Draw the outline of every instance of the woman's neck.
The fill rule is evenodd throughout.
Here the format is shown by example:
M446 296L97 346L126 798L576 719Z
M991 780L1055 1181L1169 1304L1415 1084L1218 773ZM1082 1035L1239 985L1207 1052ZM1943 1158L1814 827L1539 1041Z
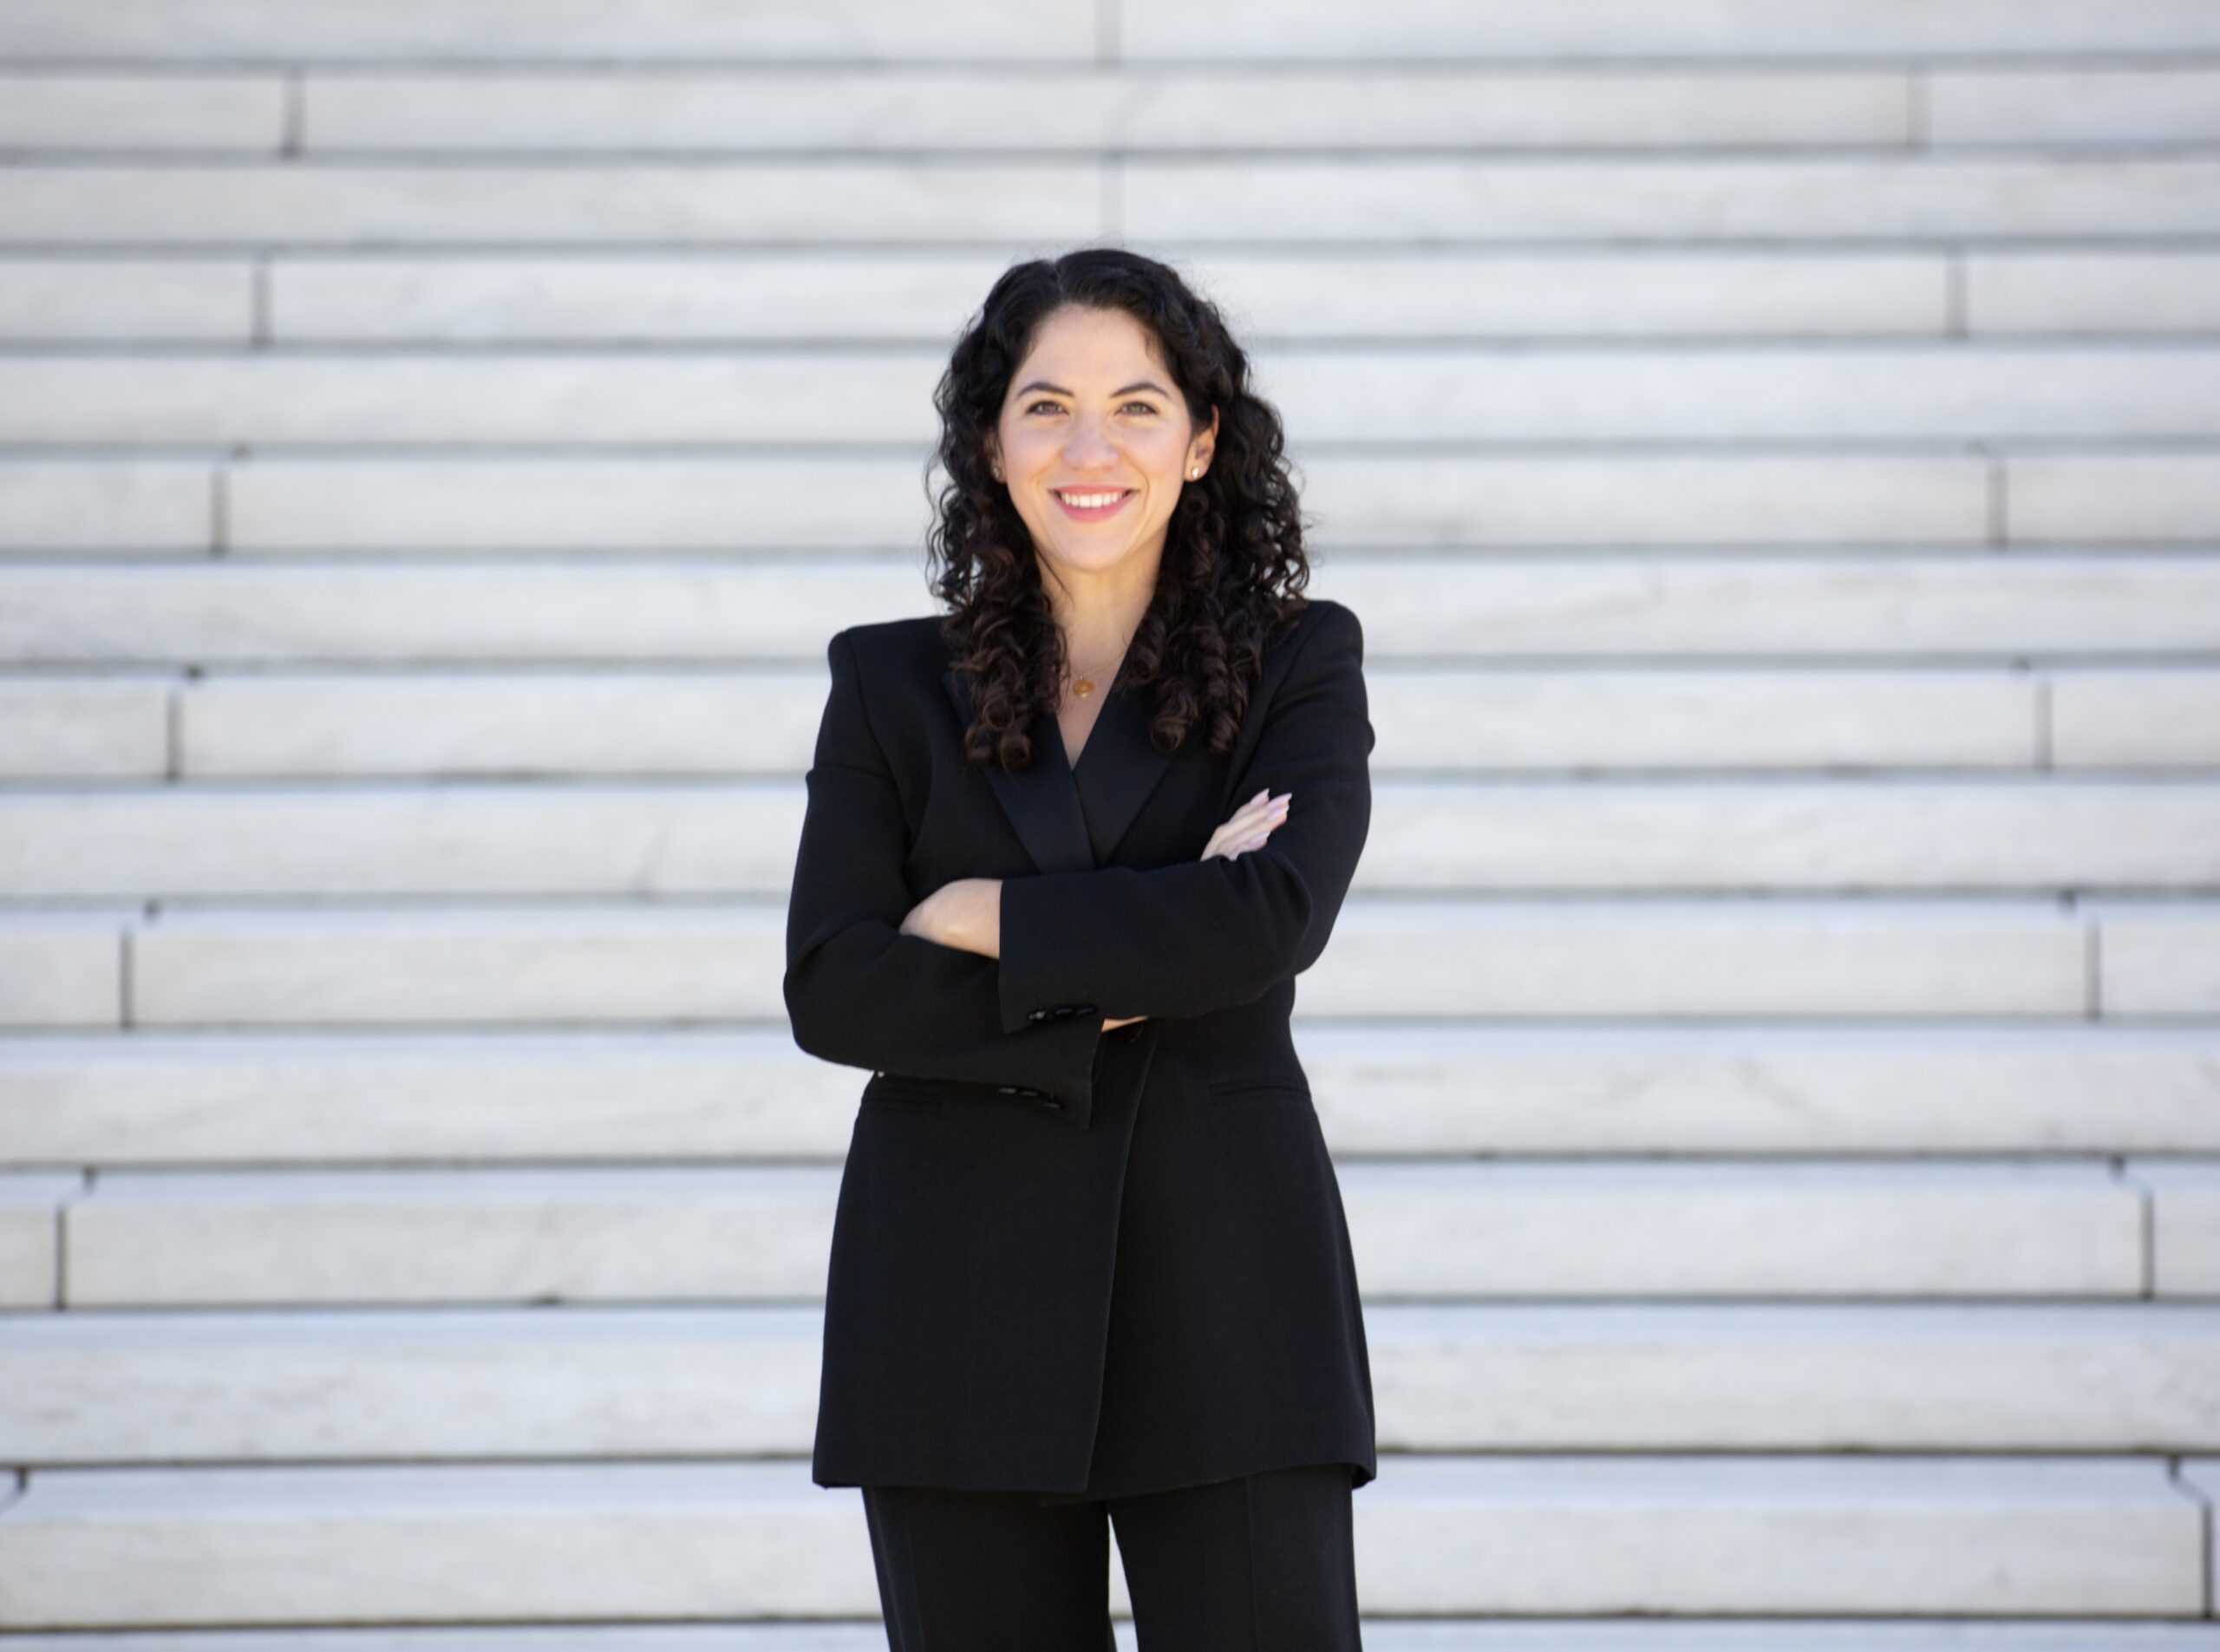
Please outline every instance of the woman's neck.
M1048 584L1048 591L1052 613L1063 636L1067 660L1075 671L1105 671L1118 662L1147 610L1153 592L1153 567L1150 568L1148 583L1106 576Z

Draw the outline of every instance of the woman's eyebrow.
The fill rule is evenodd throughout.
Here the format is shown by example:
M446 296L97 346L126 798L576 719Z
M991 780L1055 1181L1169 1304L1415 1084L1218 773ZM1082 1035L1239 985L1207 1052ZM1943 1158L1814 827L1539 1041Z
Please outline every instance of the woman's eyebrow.
M1036 379L1021 388L1015 394L1022 396L1038 389L1070 398L1076 394L1066 388ZM1121 396L1140 390L1147 390L1168 397L1171 393L1152 381L1141 381L1121 388L1111 393L1114 396Z

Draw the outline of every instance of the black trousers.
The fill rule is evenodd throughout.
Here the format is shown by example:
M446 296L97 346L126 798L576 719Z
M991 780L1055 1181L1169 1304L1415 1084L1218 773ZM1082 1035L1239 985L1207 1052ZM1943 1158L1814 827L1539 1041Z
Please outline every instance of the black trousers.
M861 1487L891 1652L1107 1652L1114 1647L1109 1610L1109 1528L1113 1522L1141 1652L1361 1652L1352 1540L1350 1471L1340 1463L1277 1470L1199 1486L1046 1507L1031 1492L893 1486Z

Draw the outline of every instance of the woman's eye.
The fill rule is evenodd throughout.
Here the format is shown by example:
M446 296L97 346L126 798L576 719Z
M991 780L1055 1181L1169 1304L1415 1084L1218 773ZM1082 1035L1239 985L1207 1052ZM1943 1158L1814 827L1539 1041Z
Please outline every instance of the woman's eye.
M1047 411L1054 413L1062 411L1061 404L1042 399L1029 405L1023 410L1028 415ZM1144 402L1133 401L1121 406L1120 412L1136 409L1153 416L1158 410L1153 405Z

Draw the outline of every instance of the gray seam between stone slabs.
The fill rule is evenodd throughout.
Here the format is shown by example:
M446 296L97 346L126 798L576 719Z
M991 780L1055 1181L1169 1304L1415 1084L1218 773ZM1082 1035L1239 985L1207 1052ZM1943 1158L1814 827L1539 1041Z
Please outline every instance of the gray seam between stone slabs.
M81 1170L76 1185L65 1192L54 1209L55 1235L55 1274L51 1300L56 1311L68 1308L69 1211L89 1198L95 1189L96 1172L88 1166Z
M2216 1514L2213 1497L2190 1474L2190 1466L2196 1461L2220 1466L2220 1459L2196 1459L2184 1455L2174 1455L2168 1459L2169 1482L2198 1506L2201 1520L2201 1556L2203 1565L2203 1611L2210 1617L2220 1606L2216 1601L2215 1549L2220 1539L2216 1539L2216 1520L2220 1520L2220 1514Z

